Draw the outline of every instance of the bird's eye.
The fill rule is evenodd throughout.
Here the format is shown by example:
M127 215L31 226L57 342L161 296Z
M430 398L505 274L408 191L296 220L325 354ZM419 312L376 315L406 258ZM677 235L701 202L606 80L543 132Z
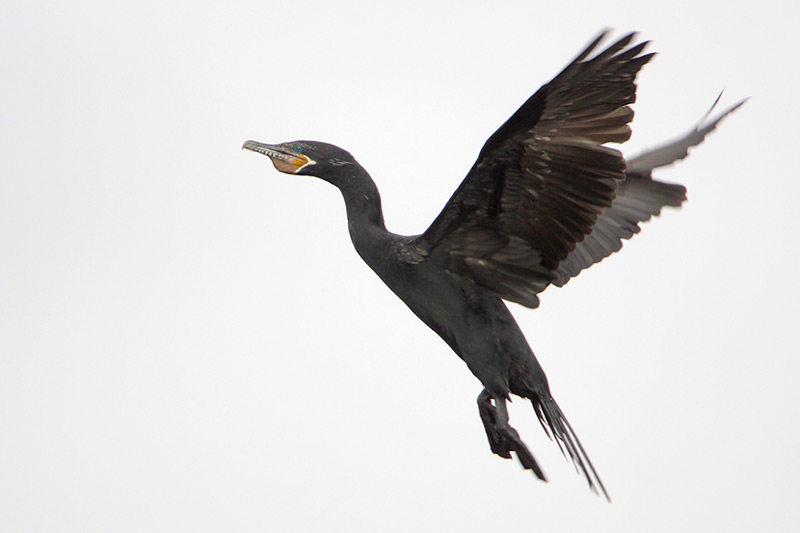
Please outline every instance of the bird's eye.
M302 151L302 146L299 144L295 144L293 147L293 151L296 153L301 153Z

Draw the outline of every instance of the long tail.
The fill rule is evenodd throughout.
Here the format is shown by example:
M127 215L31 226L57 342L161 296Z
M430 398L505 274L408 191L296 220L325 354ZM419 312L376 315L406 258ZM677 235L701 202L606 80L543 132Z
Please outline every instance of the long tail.
M531 402L541 425L550 439L555 441L564 455L572 460L577 470L585 476L591 489L596 492L601 492L610 503L610 497L598 475L592 463L567 419L553 398L549 397L536 396Z

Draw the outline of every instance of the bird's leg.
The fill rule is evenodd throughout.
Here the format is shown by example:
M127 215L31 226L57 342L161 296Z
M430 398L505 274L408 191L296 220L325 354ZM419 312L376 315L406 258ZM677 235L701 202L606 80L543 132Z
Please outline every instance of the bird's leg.
M498 414L494 404L492 402L493 398L485 388L480 394L477 400L479 409L479 413L485 429L490 445L491 451L495 454L507 459L511 459L510 450L497 430Z
M510 451L514 451L523 467L531 470L540 479L546 481L544 474L533 456L521 439L518 433L509 423L509 418L505 398L494 398L485 388L478 397L479 412L489 441L492 452L504 458L511 459Z

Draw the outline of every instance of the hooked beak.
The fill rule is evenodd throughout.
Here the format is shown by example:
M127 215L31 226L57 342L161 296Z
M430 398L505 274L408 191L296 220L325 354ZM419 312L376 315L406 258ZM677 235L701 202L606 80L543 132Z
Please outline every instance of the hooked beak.
M283 173L294 174L307 165L315 163L311 159L304 155L287 151L279 145L274 145L266 144L251 140L247 140L243 145L241 149L245 149L263 154L269 157L277 170Z

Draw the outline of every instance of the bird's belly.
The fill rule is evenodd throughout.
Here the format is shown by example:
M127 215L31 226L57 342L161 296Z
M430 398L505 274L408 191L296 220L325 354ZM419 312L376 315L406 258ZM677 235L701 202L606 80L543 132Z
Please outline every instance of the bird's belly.
M436 276L428 275L424 270L419 273L407 272L405 276L391 276L391 282L386 282L392 291L411 309L414 314L442 338L467 365L472 372L492 394L506 395L510 392L509 375L510 368L520 366L514 362L533 357L521 332L501 300L489 295L477 302L470 300L455 280L447 274Z

